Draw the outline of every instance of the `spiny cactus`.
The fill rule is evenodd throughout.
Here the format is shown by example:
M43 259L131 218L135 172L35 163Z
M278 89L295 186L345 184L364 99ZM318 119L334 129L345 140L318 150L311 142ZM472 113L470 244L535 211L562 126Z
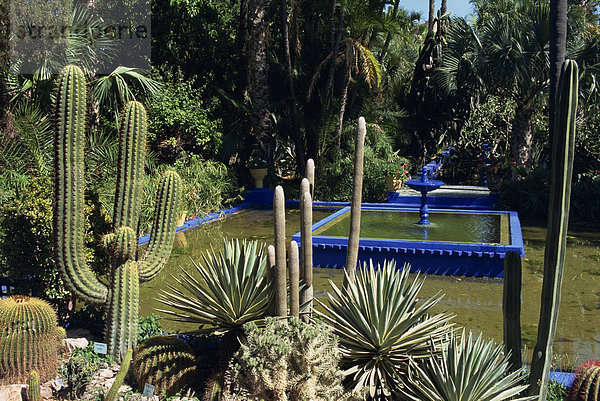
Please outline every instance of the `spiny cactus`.
M51 306L43 300L31 297L17 295L0 300L0 385L4 384L27 383L31 370L36 370L41 380L45 381L56 375L58 364L58 351L61 334L57 326L57 315Z
M301 200L300 204L301 214L301 248L302 254L301 261L300 276L303 286L300 296L300 304L305 306L305 311L302 316L304 322L308 321L312 313L313 291L313 255L312 232L312 199L310 193L306 191L301 193Z
M362 198L363 175L364 161L364 144L366 133L366 123L364 117L359 117L355 140L354 170L352 198L350 216L350 229L345 268L347 275L345 275L345 282L344 287L346 284L346 280L353 282L355 281L355 274L358 262L358 251L360 235L361 206Z
M287 316L287 296L286 275L285 222L285 201L283 187L277 186L274 192L273 211L274 209L274 232L275 254L275 277L274 281L275 287L275 316Z
M295 241L291 241L289 247L288 267L289 281L289 292L290 312L290 316L299 318L300 303L299 280L299 252L298 245Z
M104 401L114 401L123 382L129 370L132 358L133 351L130 347L127 351L121 365L114 382L104 398Z
M575 379L571 385L567 389L565 397L566 401L596 401L600 400L600 361L594 360L596 361L587 361L578 367L575 373Z
M141 343L134 356L132 362L133 376L136 383L141 389L147 383L155 386L155 393L159 394L163 391L168 395L172 395L193 382L196 375L196 366L194 353L190 346L176 338L168 336L156 336L148 339Z
M314 197L315 173L315 164L313 159L308 159L306 165L306 178L308 179L309 183L309 191L312 199Z
M119 151L119 167L113 219L114 232L106 237L104 242L111 256L110 288L100 282L86 262L83 238L85 227L83 207L84 203L84 155L86 95L85 78L80 68L70 65L60 72L56 104L54 233L55 255L65 282L75 295L87 303L108 306L105 334L109 354L120 362L128 348L136 348L138 319L139 282L153 279L166 263L171 251L175 235L176 215L181 189L181 178L173 171L163 173L157 193L157 206L149 245L145 254L141 259L137 259L137 233L143 177L147 130L146 111L140 102L128 102L122 114Z
M567 235L570 201L570 194L574 155L574 147L578 93L578 67L574 60L566 60L563 64L558 85L555 130L552 154L551 192L549 204L548 223L544 260L544 270L541 301L541 308L538 329L538 335L531 365L530 384L528 391L529 395L538 394L541 401L546 399L547 385L552 356L552 345L555 334L561 295L561 287L567 241Z
M343 375L339 368L340 353L337 344L337 338L333 335L330 327L320 321L310 325L292 317L287 321L268 317L265 328L260 328L254 323L246 324L247 341L242 346L235 357L234 374L234 382L241 387L240 391L247 391L252 399L261 399L277 401L288 400L346 400L354 397L341 386Z
M42 401L40 393L40 385L39 374L34 370L30 372L29 377L27 393L27 401Z

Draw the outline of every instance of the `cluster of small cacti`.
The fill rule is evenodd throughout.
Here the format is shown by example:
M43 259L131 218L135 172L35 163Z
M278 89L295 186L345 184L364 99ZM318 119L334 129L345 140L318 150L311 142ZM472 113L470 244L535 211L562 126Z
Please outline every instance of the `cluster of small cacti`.
M240 391L246 392L254 399L261 399L277 401L286 400L336 400L349 399L341 383L343 375L339 367L340 354L337 345L337 340L331 331L330 327L321 322L307 324L296 318L292 317L287 321L268 317L265 328L260 328L254 323L247 324L245 328L247 339L234 358L234 382L240 387Z
M64 331L57 328L57 317L53 308L43 300L26 296L17 295L0 300L0 384L27 383L31 370L36 370L40 380L45 381L51 378L56 374L58 365L58 352Z
M133 101L127 103L122 114L119 150L119 166L113 218L114 233L107 235L104 243L111 257L110 289L97 278L86 262L83 238L85 229L84 211L84 151L86 111L86 84L84 74L80 68L71 65L64 68L60 73L56 101L54 234L55 256L66 284L76 296L88 303L107 306L108 310L106 322L105 335L109 354L119 362L123 358L128 348L136 348L138 324L139 283L150 280L158 274L169 258L175 235L177 207L181 190L181 180L177 173L170 171L164 173L157 190L157 206L149 245L144 256L137 260L137 232L144 171L147 129L146 111L141 103Z
M313 289L312 284L312 201L311 193L314 189L314 161L310 158L307 163L307 169L306 173L309 178L304 178L301 183L300 193L302 257L300 259L298 243L291 241L287 258L287 270L289 274L289 298L290 304L289 315L295 317L300 317L300 306L304 306L303 318L308 319L312 310ZM274 246L269 246L268 250L269 270L268 268L269 279L274 289L274 302L271 311L274 316L288 316L287 302L288 296L286 278L285 197L282 186L276 186L274 193L273 205L274 217ZM302 288L300 291L300 283L302 283Z
M565 397L566 401L596 401L600 400L600 361L595 360L593 361L588 361L580 365L576 370L575 375L575 379L571 385L567 389Z
M146 383L153 385L155 388L155 393L159 394L164 391L167 395L171 395L192 384L196 375L196 364L195 355L191 347L182 341L176 338L168 336L156 336L148 339L141 343L133 356L132 367L134 380L140 388L144 388Z

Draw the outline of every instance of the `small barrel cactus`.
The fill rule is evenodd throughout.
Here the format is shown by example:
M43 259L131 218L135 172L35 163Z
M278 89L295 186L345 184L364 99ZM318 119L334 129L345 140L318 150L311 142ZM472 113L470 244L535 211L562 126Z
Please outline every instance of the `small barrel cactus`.
M28 401L42 401L40 393L40 387L39 374L35 370L30 372L27 393L27 397Z
M177 392L192 382L196 374L195 354L189 345L176 338L168 336L158 336L147 339L140 344L133 358L132 365L134 378L139 387L143 388L146 383L150 384L155 386L155 393L159 394L164 391L167 395L171 395Z
M588 361L580 365L575 372L576 378L567 390L565 399L569 401L595 401L600 400L600 361L595 360L593 361Z
M56 374L58 365L58 350L61 337L61 332L57 326L57 315L51 306L41 299L17 295L0 300L0 384L27 383L31 371L36 370L42 383Z

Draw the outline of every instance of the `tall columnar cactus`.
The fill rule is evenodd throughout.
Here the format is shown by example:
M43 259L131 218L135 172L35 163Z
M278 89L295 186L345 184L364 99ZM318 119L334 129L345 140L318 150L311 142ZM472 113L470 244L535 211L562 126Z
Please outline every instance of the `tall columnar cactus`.
M84 244L84 154L86 94L85 78L80 68L71 65L64 68L60 73L56 105L54 235L55 255L65 282L77 297L89 303L108 306L105 334L109 352L118 362L122 359L128 348L135 348L137 339L139 291L139 283L150 280L158 274L168 259L173 245L176 225L176 213L181 191L181 178L174 172L168 171L163 174L159 184L156 199L157 206L149 246L141 259L137 258L137 232L143 181L147 128L146 111L140 102L127 102L122 115L119 151L119 167L113 219L114 233L108 235L104 242L110 254L111 260L110 288L99 281L86 262Z
M552 345L555 333L561 294L561 288L565 254L566 249L572 172L574 153L575 123L578 97L578 71L577 64L571 60L566 60L563 64L558 86L555 128L555 133L552 154L551 190L544 261L544 272L542 290L541 309L538 330L538 336L532 359L531 368L529 394L539 394L539 400L545 400L548 377L552 356Z
M286 275L285 222L285 201L283 187L277 186L274 192L274 200L273 204L274 216L274 231L275 253L275 316L287 316L287 296Z
M514 372L522 367L520 312L521 304L522 272L521 257L519 253L514 251L510 251L505 254L503 293L503 334L505 354L510 354L509 363L509 369Z
M288 260L289 284L290 317L291 316L299 318L300 301L299 282L299 251L297 241L291 241L289 247Z
M312 233L312 201L310 193L305 191L301 195L300 210L301 208L301 248L302 254L300 272L300 278L304 285L300 295L300 305L306 305L306 313L302 317L305 322L310 318L312 312L313 290L313 256Z
M306 165L306 178L308 179L309 183L309 189L311 197L314 198L315 173L315 164L313 159L308 159Z
M0 385L6 384L27 383L31 370L36 370L41 380L45 381L51 378L56 374L58 365L58 351L62 335L57 326L57 317L52 307L41 299L18 295L0 300Z
M133 376L140 389L147 383L155 386L155 393L159 394L163 391L170 395L177 392L193 383L196 377L196 366L195 355L191 347L180 340L176 338L167 336L156 336L148 339L141 343L133 358L132 364Z
M353 182L353 186L350 221L350 231L349 235L345 269L348 274L344 277L354 283L358 259L358 251L360 235L361 206L362 198L363 175L364 159L364 144L366 133L366 123L364 117L359 117L355 140L354 171Z
M570 401L596 401L600 400L600 361L587 361L581 365L576 369L574 382L568 387L565 396L565 400Z
M39 375L37 371L34 370L30 372L28 383L27 394L27 401L42 401L40 390L40 382Z

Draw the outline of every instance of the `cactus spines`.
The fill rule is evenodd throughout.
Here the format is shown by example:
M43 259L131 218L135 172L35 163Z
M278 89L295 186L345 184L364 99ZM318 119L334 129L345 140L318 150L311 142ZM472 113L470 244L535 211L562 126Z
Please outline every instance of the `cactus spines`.
M133 101L126 104L122 115L119 148L119 165L113 222L115 231L105 236L103 242L110 255L111 263L110 290L98 280L86 263L83 241L85 226L83 207L84 179L84 162L85 82L82 70L74 66L67 66L60 73L56 107L57 125L55 132L55 167L54 238L56 258L66 283L76 296L89 303L107 306L108 310L105 333L109 353L119 362L129 348L135 348L137 339L139 283L153 278L159 273L169 257L174 240L177 209L181 191L181 179L175 172L169 171L164 173L158 186L155 219L147 252L141 260L137 260L137 232L143 177L147 129L146 111L141 103Z
M129 348L126 353L124 357L119 370L115 379L115 380L104 398L104 401L114 401L123 382L129 370L133 353L133 349Z
M531 365L530 384L528 390L529 395L539 394L539 400L545 400L548 378L552 356L552 346L554 339L561 296L561 288L566 248L572 174L574 157L575 121L577 111L578 91L578 67L574 60L564 60L559 80L557 96L555 130L552 153L551 187L546 240L545 244L544 267L541 301L541 308L538 329L538 334Z
M360 235L361 206L362 198L363 177L364 157L364 144L366 133L366 123L364 117L359 117L355 140L354 170L352 199L350 215L350 231L348 241L348 245L345 268L347 274L344 281L348 280L354 283L358 259L358 251Z
M300 278L304 285L300 295L300 304L305 306L307 312L303 316L303 320L308 320L312 312L313 288L313 257L312 234L312 201L310 193L304 191L301 195L300 210L301 208L301 250L302 254L300 272Z
M84 75L81 69L75 66L69 65L63 69L59 76L56 108L55 147L55 170L54 235L54 243L55 255L64 280L76 296L93 304L102 304L107 301L108 288L99 281L87 264L84 249L85 220L84 215L84 141L86 98L86 84Z
M587 361L578 367L575 372L575 379L571 385L567 389L565 396L565 400L570 401L595 401L600 400L600 361Z
M299 318L300 299L299 286L299 251L297 241L290 241L288 262L289 278L289 289L290 293L289 297L290 303L290 316Z
M172 395L193 382L196 374L196 364L194 352L190 347L182 341L176 338L167 336L156 336L148 339L141 343L134 356L132 362L133 376L140 389L144 387L146 382L155 386L155 391L158 395L163 391L168 395Z
M30 372L35 369L43 382L56 374L58 364L58 350L60 342L60 332L57 328L57 319L56 314L51 306L41 299L18 295L0 300L0 385L7 384L24 383L28 381Z
M287 296L286 275L285 222L285 201L283 187L277 186L274 192L274 200L273 204L274 214L274 231L275 253L275 316L287 316Z
M315 164L313 159L312 158L307 160L306 167L306 178L308 179L309 183L309 191L311 195L311 197L314 197L315 172Z
M303 193L308 192L310 193L310 183L308 179L309 178L304 178L301 180L300 191L300 195L301 197Z
M29 376L27 392L27 401L42 401L40 393L40 382L39 375L37 371L34 370L30 372Z

